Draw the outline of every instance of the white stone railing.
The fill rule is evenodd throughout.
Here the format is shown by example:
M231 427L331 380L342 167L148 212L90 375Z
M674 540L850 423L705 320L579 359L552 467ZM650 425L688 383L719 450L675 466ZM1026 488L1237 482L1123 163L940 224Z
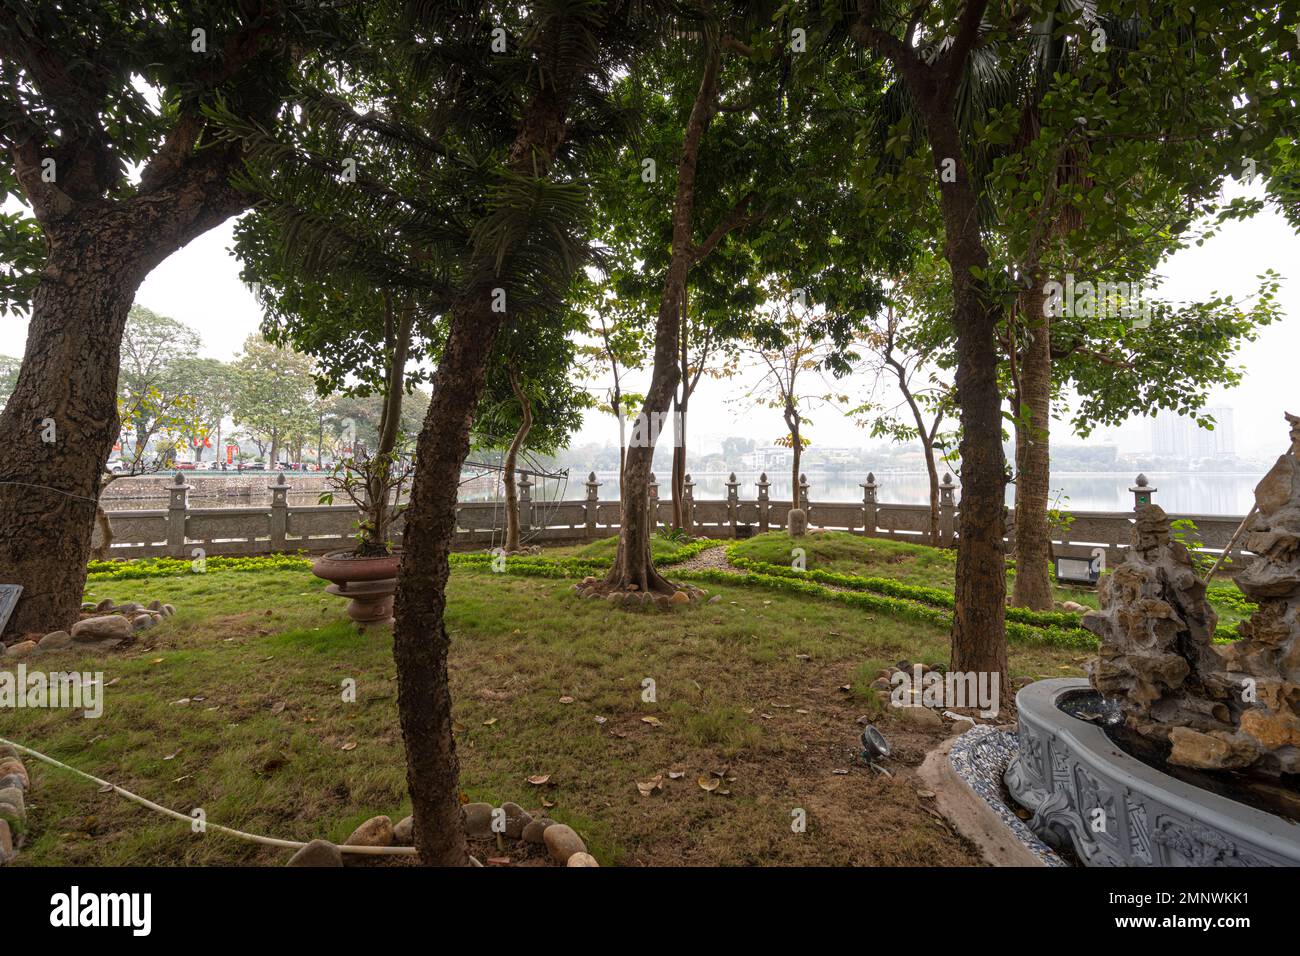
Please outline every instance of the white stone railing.
M112 559L158 556L193 557L197 548L205 555L246 555L290 551L322 552L350 546L359 514L352 505L306 506L288 504L290 485L281 474L270 484L271 504L257 507L190 508L188 498L190 487L179 474L167 485L168 509L109 512L113 530ZM532 483L526 474L519 481L521 530L529 543L578 543L616 534L621 523L621 502L598 499L600 484L592 473L585 484L585 499L550 502L532 499ZM861 502L810 502L806 476L801 477L800 496L812 527L929 544L929 506L882 503L878 501L879 487L873 475L867 475ZM727 483L727 499L696 501L688 474L683 497L687 528L691 534L723 538L744 537L784 527L790 501L769 498L767 476L760 477L756 499L742 501L734 474ZM1118 561L1130 542L1134 512L1073 511L1069 530L1055 533L1054 550L1059 557L1087 557L1102 549L1109 564ZM457 547L489 546L503 542L506 506L492 502L465 502L457 505ZM1207 553L1221 553L1242 521L1240 517L1175 514L1170 519L1192 519ZM945 475L940 494L940 546L955 545L959 505L952 476ZM672 502L660 499L653 475L648 498L658 525L672 523ZM1150 501L1156 490L1141 475L1133 489L1136 505ZM1014 530L1008 517L1007 551L1014 546ZM402 524L400 517L394 527L395 540L400 544ZM1237 546L1233 556L1239 559L1246 554Z

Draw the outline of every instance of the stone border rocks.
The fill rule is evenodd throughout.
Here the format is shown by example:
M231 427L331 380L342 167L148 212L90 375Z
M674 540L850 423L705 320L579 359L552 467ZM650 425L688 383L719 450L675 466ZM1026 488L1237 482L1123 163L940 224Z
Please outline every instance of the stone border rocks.
M703 603L708 594L707 590L688 584L681 585L672 595L641 592L636 585L630 585L628 589L605 590L602 579L588 575L572 588L581 597L589 599L605 599L612 606L627 608L654 607L660 610L672 610L678 607Z
M50 632L35 640L25 640L6 647L0 644L0 657L16 659L26 657L34 653L64 650L75 646L79 649L104 652L133 644L140 632L147 630L175 614L175 606L155 600L145 605L134 602L118 603L109 598L96 603L86 602L81 605L81 618L68 629Z
M463 805L463 821L467 839L479 842L493 841L499 834L503 840L543 847L553 866L598 867L599 863L587 850L585 843L571 827L544 816L535 816L516 803L506 801L498 808L482 801ZM379 815L368 819L358 826L344 842L343 846L388 847L414 845L413 817L407 816L394 825L389 816ZM300 848L286 864L295 867L338 867L375 862L371 857L344 854L336 844L317 839ZM473 866L483 867L483 863L471 855L470 861ZM488 857L489 865L496 858Z
M17 852L25 841L26 821L25 795L30 789L30 777L16 749L7 744L0 744L0 867L9 864L16 858Z

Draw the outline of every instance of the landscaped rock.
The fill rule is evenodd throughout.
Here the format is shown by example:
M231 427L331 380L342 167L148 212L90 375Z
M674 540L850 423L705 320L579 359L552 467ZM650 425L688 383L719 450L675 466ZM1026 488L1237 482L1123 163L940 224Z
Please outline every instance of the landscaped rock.
M20 757L18 750L9 744L0 744L0 758L12 757L16 758Z
M317 839L308 843L296 852L286 865L290 867L323 867L334 868L343 866L343 854L336 845L325 840Z
M111 598L106 598L94 605L93 610L102 613L107 612L114 607L115 602Z
M0 790L0 818L8 820L11 826L17 829L22 827L26 819L25 805L22 790L18 787L7 787Z
M72 638L79 642L91 642L108 639L126 640L132 635L132 624L128 619L119 615L114 614L86 618L74 624L71 633Z
M512 839L520 839L526 826L533 821L532 815L517 804L512 802L506 802L501 806L505 819L505 836Z
M74 642L71 636L67 631L59 631L51 632L43 636L38 643L38 647L42 650L56 650L68 647Z
M468 803L462 808L464 813L464 826L467 837L474 839L483 839L492 837L491 823L493 807L487 803Z
M169 603L164 603L161 608L162 614L166 617L173 616L176 612L175 607Z
M13 658L26 657L35 650L38 646L35 641L28 640L11 645L5 650L4 656L7 658Z
M585 852L578 852L571 855L567 861L566 867L599 867L599 864L593 856Z
M534 819L525 826L522 832L522 837L525 842L541 845L544 841L544 833L546 829L556 825L556 821L549 818L541 817Z
M0 789L10 786L17 786L26 791L30 788L29 776L21 760L15 757L0 758Z
M161 601L155 599L146 606L148 610L157 611L161 611L163 606Z
M401 846L410 846L414 845L414 829L413 816L408 815L396 824L393 829L394 833L394 843Z
M388 816L381 815L369 819L356 828L344 843L349 846L392 846L394 842L394 835L392 821Z
M896 712L901 719L919 729L928 730L943 730L943 719L934 711L924 706L896 707Z
M560 865L566 865L570 857L577 853L586 853L586 848L585 844L575 831L567 825L557 823L547 828L543 834L543 841L552 859Z
M131 623L134 631L138 631L145 630L154 626L156 622L154 618L148 613L138 613L131 617Z
M671 604L678 605L688 604L690 601L690 596L684 591L680 590L673 593L671 597Z
M0 818L0 866L6 865L14 859L16 855L12 834L8 822Z
M888 691L891 687L891 681L884 677L879 677L871 683L871 689Z

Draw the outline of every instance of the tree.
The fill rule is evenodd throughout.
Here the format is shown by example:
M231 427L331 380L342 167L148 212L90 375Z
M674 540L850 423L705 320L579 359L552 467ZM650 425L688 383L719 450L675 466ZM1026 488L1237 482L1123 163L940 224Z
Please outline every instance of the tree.
M129 307L143 278L174 250L248 206L249 199L227 183L242 157L235 144L206 145L211 131L202 107L218 101L261 124L274 125L280 93L295 76L295 63L333 34L345 15L332 4L285 4L272 0L71 4L12 2L0 13L0 143L12 162L0 168L0 191L31 209L34 223L4 217L0 305L31 310L27 352L12 395L0 417L0 513L0 579L24 585L23 596L8 624L9 633L47 632L76 620L104 463L119 433L115 399L120 345Z
M141 451L152 433L157 430L156 417L170 415L180 400L193 405L193 391L181 373L179 361L196 353L200 345L199 335L182 322L155 313L135 304L130 310L122 342L122 357L118 379L119 405L125 416L121 418L123 429L130 433Z
M210 444L217 460L223 457L222 434L224 420L231 412L234 395L233 371L227 363L211 358L184 358L175 363L176 375L186 393L191 396L195 404L195 427L185 435L193 450L196 461L203 461L203 448ZM215 442L209 442L208 437L215 434Z
M803 429L812 423L807 414L813 408L833 404L838 397L824 390L829 387L821 373L831 358L832 346L819 338L807 309L790 290L784 290L778 299L780 341L772 348L752 347L743 350L756 359L762 376L747 394L748 398L768 407L780 409L788 432L775 443L792 449L791 481L792 503L786 526L792 536L801 536L806 532L807 520L801 497L801 452L811 441ZM811 392L807 390L807 380L811 375L824 388Z
M291 240L292 254L357 272L379 288L416 290L441 321L443 332L429 409L420 432L395 605L394 652L398 677L398 698L417 843L423 861L447 866L467 863L446 665L449 642L443 616L460 471L469 448L471 424L497 338L506 325L542 322L562 311L575 274L590 257L585 179L590 150L624 127L604 106L613 71L626 70L650 7L622 2L455 5L382 3L368 5L369 28L338 75L299 91L300 129L280 138L236 119L226 127L250 152L249 182L277 191L272 214ZM380 175L353 161L357 149L384 158Z
M570 335L583 325L577 314L568 325L550 324L525 330L517 327L502 335L497 348L498 359L488 376L474 425L474 445L483 448L503 448L502 476L505 493L506 524L505 553L521 551L518 496L516 478L518 457L526 447L549 456L567 444L569 436L581 426L581 411L590 405L589 395L569 377L576 350Z
M918 257L909 273L895 282L890 290L890 301L882 318L869 325L861 342L862 350L872 355L867 367L875 373L877 385L885 378L897 390L907 411L872 400L852 410L854 414L869 416L864 423L873 437L888 437L897 442L918 441L923 451L929 486L929 537L932 545L940 546L940 485L936 450L951 443L953 437L940 431L955 412L955 391L934 359L946 351L951 310L950 287L938 273L943 264L937 256Z
M310 408L315 392L312 361L309 357L274 345L257 335L251 335L245 341L243 351L232 365L236 386L232 409L233 422L247 431L268 454L268 465L273 466L279 462L285 439L296 433L309 433L314 430L316 419Z

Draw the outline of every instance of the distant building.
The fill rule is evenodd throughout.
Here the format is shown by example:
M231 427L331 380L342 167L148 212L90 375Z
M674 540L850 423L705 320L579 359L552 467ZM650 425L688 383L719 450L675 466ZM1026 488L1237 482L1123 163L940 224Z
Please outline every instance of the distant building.
M1214 429L1200 427L1192 417L1165 412L1158 414L1152 422L1151 446L1152 454L1157 456L1187 459L1231 458L1236 456L1236 447L1233 409L1228 407L1209 407L1203 411L1215 420Z
M769 471L792 466L793 454L791 449L778 446L769 446L755 449L742 455L741 459L744 470L756 472Z

